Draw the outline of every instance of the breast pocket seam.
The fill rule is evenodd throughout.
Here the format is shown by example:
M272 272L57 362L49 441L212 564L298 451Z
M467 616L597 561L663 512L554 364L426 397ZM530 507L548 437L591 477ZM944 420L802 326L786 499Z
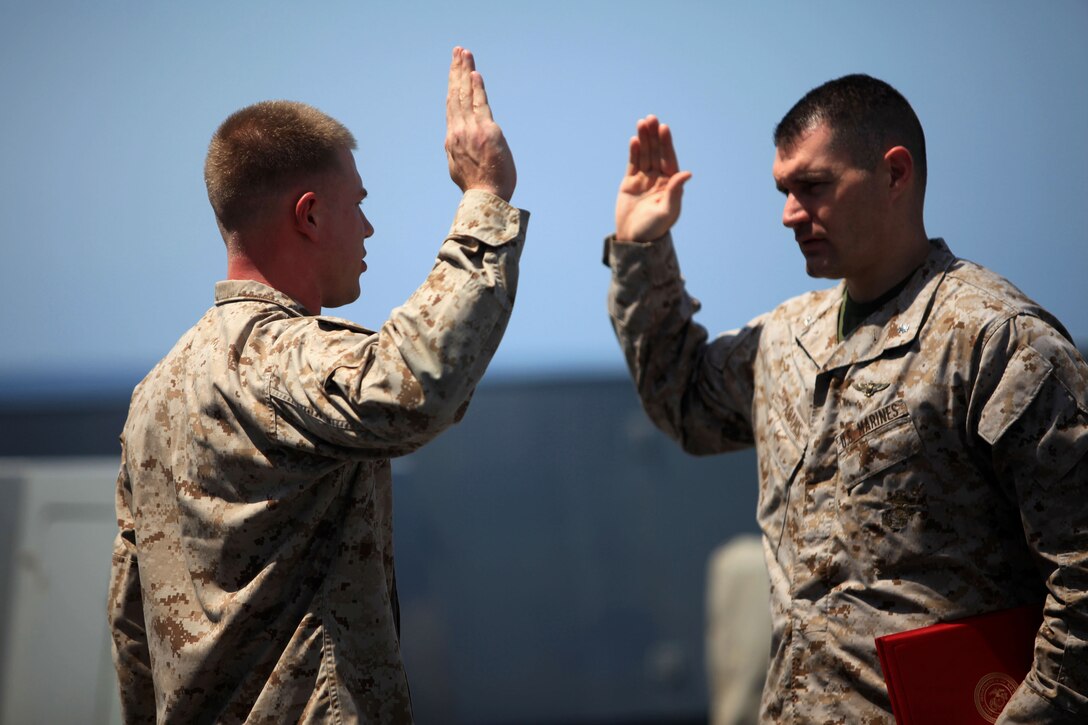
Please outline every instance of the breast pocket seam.
M908 413L872 431L852 442L839 452L839 465L844 487L848 493L864 481L883 472L909 458L922 452L922 443L912 419Z

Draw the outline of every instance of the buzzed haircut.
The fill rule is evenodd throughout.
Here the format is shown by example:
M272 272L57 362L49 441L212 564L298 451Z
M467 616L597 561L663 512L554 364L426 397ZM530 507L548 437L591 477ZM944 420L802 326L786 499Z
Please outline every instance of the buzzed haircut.
M227 230L236 230L257 218L271 196L284 191L307 176L327 172L337 167L339 152L356 148L355 138L341 123L313 107L300 102L277 100L261 102L236 111L223 122L212 137L205 163L205 178L209 199L220 226Z
M927 173L924 131L915 113L907 101L895 88L883 81L864 74L852 74L830 81L809 91L787 113L774 129L774 140L776 148L789 147L815 126L826 125L832 133L832 145L847 152L858 167L873 169L889 148L902 145L911 153L920 187L924 191Z

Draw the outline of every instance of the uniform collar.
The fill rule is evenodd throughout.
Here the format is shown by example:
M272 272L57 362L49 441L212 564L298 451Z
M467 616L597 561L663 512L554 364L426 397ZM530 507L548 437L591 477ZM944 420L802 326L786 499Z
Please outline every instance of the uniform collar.
M845 291L845 282L840 282L836 289L822 296L821 301L804 316L796 340L822 371L857 364L878 358L888 351L911 343L915 340L926 317L937 289L947 270L956 259L942 239L933 239L928 257L897 296L867 318L840 344L837 338L838 313Z
M224 280L216 283L215 290L215 302L217 306L235 302L248 301L260 301L275 304L299 316L308 316L312 314L300 303L283 293L265 284L251 280Z

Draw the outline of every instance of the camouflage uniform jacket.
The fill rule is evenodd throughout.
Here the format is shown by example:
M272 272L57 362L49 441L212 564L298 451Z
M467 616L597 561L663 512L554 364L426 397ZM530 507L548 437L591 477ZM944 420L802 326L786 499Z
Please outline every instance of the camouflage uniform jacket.
M691 453L708 454L756 445L760 491L757 511L771 583L773 629L772 662L764 690L762 721L796 723L893 723L873 637L1045 599L1045 620L1036 639L1034 667L1003 713L1001 723L1085 722L1088 671L1088 369L1059 323L1005 280L970 262L955 258L940 239L901 293L839 343L836 324L844 287L805 294L712 341L692 318L700 304L686 294L670 236L651 244L611 242L605 254L614 274L608 309L644 405L654 422Z
M220 281L213 306L135 389L122 437L123 457L117 488L118 535L115 541L108 609L126 722L227 723L411 722L409 690L401 659L393 553L390 457L411 453L458 420L499 343L512 308L528 215L486 193L470 191L464 195L450 232L426 281L376 334L336 317L311 315L294 300L258 282Z

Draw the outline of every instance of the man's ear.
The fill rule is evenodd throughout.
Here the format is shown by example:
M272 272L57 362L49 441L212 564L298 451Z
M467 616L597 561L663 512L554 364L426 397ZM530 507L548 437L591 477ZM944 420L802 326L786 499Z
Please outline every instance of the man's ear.
M317 241L318 227L316 208L317 202L316 195L312 190L302 194L295 203L294 212L294 224L297 231L312 241Z
M913 185L914 163L913 158L909 150L902 146L894 146L884 154L884 163L889 175L889 190L892 195L898 197Z

